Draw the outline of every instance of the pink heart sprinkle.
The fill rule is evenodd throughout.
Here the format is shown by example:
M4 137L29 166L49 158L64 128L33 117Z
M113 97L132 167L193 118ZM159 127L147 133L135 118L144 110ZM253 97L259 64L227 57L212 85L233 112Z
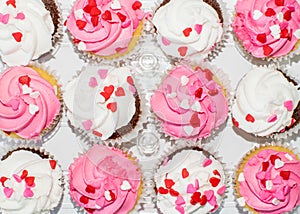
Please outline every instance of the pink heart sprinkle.
M271 115L267 120L267 122L272 123L270 122L275 122L277 119L277 115L275 114Z
M9 101L8 103L9 107L10 105L14 111L18 110L20 103L20 101L16 99L13 99Z
M208 165L212 164L212 160L208 158L207 157L204 161L202 166L205 167L210 166Z
M89 82L89 86L92 88L94 88L98 85L97 81L95 77L91 77Z
M82 124L84 128L84 129L88 131L89 129L90 131L93 124L91 120L85 120L87 121L83 121Z
M29 198L34 196L34 195L33 191L29 188L26 188L23 194L24 197Z
M288 100L284 102L284 106L288 111L292 111L293 109L293 101L292 100Z
M289 193L291 189L290 186L286 185L285 187L284 185L283 191L284 195L290 194Z
M7 14L4 14L4 15L0 13L0 22L4 23L2 24L7 24L9 20L9 16L11 15Z
M260 172L256 173L256 178L261 180L265 179L265 177L266 173L264 172Z
M13 189L11 188L5 187L3 190L6 197L9 198L10 198L13 193Z
M269 154L268 151L264 150L262 151L256 155L260 158L266 159L267 158Z
M166 46L170 45L171 42L164 37L162 37L162 43Z
M263 190L259 192L259 196L262 200L266 200L270 197L271 197L272 194L270 192Z
M210 81L205 85L208 90L215 90L216 89L216 85L215 81Z
M22 181L21 177L16 174L13 174L14 179L19 183Z
M282 177L278 175L273 179L272 178L272 183L275 185L283 183L282 182Z
M133 94L137 93L136 92L136 88L134 86L131 85L130 84L129 89L132 93Z
M198 24L197 23L194 27L194 28L198 35L199 34L202 32L202 25Z
M15 18L15 19L24 20L25 18L25 17L24 13L20 12L21 13L18 13L16 17Z
M188 184L186 192L190 194L192 194L196 192L196 190L194 186L192 185L194 184Z
M224 194L226 190L226 186L225 185L223 186L217 190L217 192L219 195L223 195Z
M106 69L99 69L98 71L98 75L99 75L101 79L105 79L107 76L108 70Z
M274 194L275 198L276 198L281 201L282 201L286 198L285 197L283 190L281 190L279 191Z
M195 179L195 189L198 190L199 190L199 183L198 179Z
M101 207L104 207L104 205L106 202L104 201L106 201L104 197L100 197L102 198L96 200L96 204Z
M169 159L168 158L167 156L164 160L162 165L165 166L167 165Z
M213 113L217 112L216 111L216 105L213 103L212 103L208 106L208 110Z
M211 199L209 200L208 201L210 205L215 206L217 205L216 197L213 195Z
M185 204L185 201L182 196L177 196L177 198L175 202L176 205L181 205Z
M211 199L214 195L214 191L212 190L206 190L208 191L204 191L204 194L207 198L207 200L211 200Z
M181 206L177 206L174 208L180 212L180 214L184 214L185 212L184 213L184 208Z

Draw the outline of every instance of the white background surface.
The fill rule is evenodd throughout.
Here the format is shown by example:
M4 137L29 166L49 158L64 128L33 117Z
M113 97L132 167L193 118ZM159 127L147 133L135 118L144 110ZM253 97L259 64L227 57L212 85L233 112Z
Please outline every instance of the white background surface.
M59 129L55 135L50 140L44 144L44 147L58 159L64 170L66 175L68 166L72 162L74 157L77 157L82 148L79 137L76 137L69 126L65 117L61 121ZM214 149L219 151L219 154L224 157L224 161L228 166L229 169L233 169L241 157L250 149L255 145L255 139L247 140L237 134L232 128L231 120L229 119L226 127L212 145L214 145ZM84 64L84 61L80 60L77 53L75 53L71 43L64 29L64 36L63 41L52 59L45 64L49 65L53 69L57 71L61 79L63 86L80 70ZM229 75L232 85L230 86L234 89L240 78L253 66L244 58L243 58L235 47L231 34L225 47L221 54L212 61L213 64L220 68ZM67 214L76 213L70 200L68 193L68 185L66 185L63 203L59 213ZM224 207L221 211L222 214L234 214L238 212L232 199L232 195L230 191L226 200ZM65 21L73 2L70 0L58 0L61 4L63 15ZM293 63L292 66L288 65L287 68L292 70L296 73L300 73L300 63ZM229 13L232 13L235 2L235 0L227 0L227 5ZM153 1L148 0L144 0L144 5L155 5ZM298 139L292 142L294 145L299 147L300 143ZM156 213L152 210L146 213Z

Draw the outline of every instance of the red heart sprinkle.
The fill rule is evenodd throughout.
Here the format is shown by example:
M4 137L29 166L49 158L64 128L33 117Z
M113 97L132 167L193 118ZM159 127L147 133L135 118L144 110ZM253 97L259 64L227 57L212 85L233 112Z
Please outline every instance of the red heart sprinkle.
M34 184L35 177L29 176L25 178L25 181L28 186L33 186Z
M141 8L142 7L142 3L139 1L135 1L132 6L133 11L134 10L137 10Z
M23 36L21 32L14 32L16 33L12 33L12 35L17 42L21 42L22 36Z
M178 51L181 57L184 57L186 55L188 48L184 46L181 47L180 48L179 46Z
M216 170L213 170L213 174L216 175L220 176L221 178L221 176L218 170L214 169Z
M220 184L220 179L215 177L213 177L209 179L210 184L211 182L212 187L214 187L218 186L219 182Z
M21 179L23 179L27 177L28 175L28 171L27 170L23 170L22 172Z
M263 186L266 187L266 179L263 179L260 181Z
M110 11L106 10L102 15L103 16L101 16L103 20L108 21L112 20L112 16Z
M73 42L74 44L78 44L81 40L74 38L73 37Z
M291 19L291 11L289 10L285 12L284 15L285 16L283 16L286 21L290 21Z
M194 113L191 118L190 121L190 123L193 128L200 127L200 120L197 113Z
M85 189L86 192L89 193L93 193L94 195L95 191L95 187L91 186L92 185L87 185L87 187Z
M285 29L281 30L280 37L283 38L288 38L289 37L289 33L287 28L283 28Z
M84 12L89 13L90 13L93 7L94 6L88 5L87 5L83 8Z
M107 106L107 108L113 112L116 112L117 108L117 103L115 102L111 102L113 103L108 103Z
M263 45L264 55L267 56L272 55L270 54L274 51L273 50L270 46L266 45L264 47Z
M270 158L271 164L274 165L275 165L275 161L276 159L280 159L281 160L279 156L275 155L271 155Z
M50 166L53 170L57 167L56 166L57 162L54 160L49 160Z
M107 101L110 97L112 94L114 90L114 86L112 85L109 86L105 86L104 89L104 91L99 93L105 98L105 101Z
M165 179L164 182L165 182L165 186L169 189L170 189L174 186L175 182L171 179Z
M89 202L89 198L83 195L82 195L79 200L81 203L86 204Z
M97 136L102 137L103 135L103 134L97 131L93 130L93 134Z
M118 87L115 92L115 95L118 96L125 96L125 92L123 88L122 87Z
M275 4L278 6L284 6L284 0L275 0Z
M4 184L7 179L8 181L8 178L3 176L0 178L0 183L1 181L3 188L4 186Z
M167 194L168 192L168 190L162 187L159 187L158 192L161 194Z
M127 77L127 81L130 85L134 85L134 82L131 76L129 76Z
M7 6L12 5L15 9L16 7L16 1L14 0L8 0L7 2L6 0L6 4Z
M280 171L280 175L283 179L284 180L288 180L290 175L290 171Z
M198 88L195 92L196 93L194 93L197 98L201 98L203 91L203 89L202 88Z
M97 16L92 16L91 19L91 21L94 27L98 26L99 21L99 17Z
M276 15L275 11L271 8L268 8L265 13L265 16L270 17Z
M201 200L200 196L201 198L201 193L200 192L196 192L192 194L194 195L191 196L191 199L192 201L197 203L201 201Z
M239 127L239 125L238 121L234 118L232 118L233 125L236 127Z
M92 7L90 13L91 16L98 16L102 13L101 12L96 6L94 7Z
M247 121L253 123L255 122L255 118L250 114L247 114L245 118L246 120Z
M207 203L207 198L204 194L201 198L200 205L203 206Z
M111 198L111 201L114 201L116 198L115 193L114 193L110 190L109 190Z
M123 22L128 18L126 16L119 12L118 11L117 15L121 21L122 22Z
M267 39L266 38L266 34L264 33L262 34L258 34L257 36L257 40L262 43L266 43Z
M269 166L269 162L262 162L262 171L267 171L267 170Z
M192 28L185 28L187 29L183 30L183 33L185 37L188 37L192 31Z
M80 31L81 30L84 29L84 28L86 25L88 23L82 20L76 20L76 25Z
M87 208L83 208L89 213L94 213L96 209Z
M187 169L185 168L183 168L182 171L182 178L184 179L188 177L189 175L189 173Z
M19 77L18 81L19 79L19 83L23 84L21 85L27 84L25 85L30 86L30 84L31 78L27 75Z
M170 195L174 197L175 197L179 196L179 192L176 191L172 189L170 189Z
M204 72L205 72L205 76L208 81L212 80L214 75L213 74L209 69L205 69Z

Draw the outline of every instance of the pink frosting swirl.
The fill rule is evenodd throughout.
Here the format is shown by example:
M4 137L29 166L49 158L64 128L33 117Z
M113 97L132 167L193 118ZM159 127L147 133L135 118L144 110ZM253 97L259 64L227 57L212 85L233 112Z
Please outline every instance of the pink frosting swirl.
M245 49L254 56L258 58L271 57L278 57L286 55L294 49L297 42L300 38L300 3L296 0L238 0L236 6L236 16L232 25L237 38L242 42Z
M144 12L140 9L142 5L139 1L131 0L77 0L74 5L70 14L67 20L66 26L75 39L74 40L80 50L85 51L92 52L98 55L105 56L112 55L116 53L121 53L126 51L135 30L144 16Z
M0 129L6 132L14 132L19 136L26 139L35 137L39 135L43 129L47 128L51 124L53 120L60 112L60 103L53 86L39 75L36 71L29 67L18 66L9 68L0 74Z
M114 148L106 147L102 145L95 145L85 154L75 160L73 164L69 167L70 189L70 194L72 198L78 205L83 207L87 212L97 214L111 213L126 214L133 208L136 203L139 188L141 183L140 184L141 175L137 165L127 158L123 152Z
M174 68L164 80L160 87L155 92L151 99L151 107L154 112L162 122L163 129L166 133L176 137L193 139L207 137L211 134L212 130L219 126L226 120L228 112L228 104L222 90L223 88L213 80L213 75L209 69L202 69L198 66L194 72L194 70L186 66L181 65Z
M287 212L293 210L296 206L300 204L300 162L294 154L290 154L286 152L279 152L272 149L266 149L261 151L250 159L246 164L241 175L239 177L240 186L239 190L241 195L245 200L246 204L257 211L258 213L265 214L269 213L276 214Z

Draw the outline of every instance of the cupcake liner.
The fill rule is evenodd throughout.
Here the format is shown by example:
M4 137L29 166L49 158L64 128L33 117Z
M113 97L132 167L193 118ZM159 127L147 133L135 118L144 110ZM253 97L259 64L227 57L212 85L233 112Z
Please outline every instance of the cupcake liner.
M295 154L298 158L298 160L300 160L300 156L299 149L293 146L289 143L288 143L281 141L274 142L273 140L272 142L267 142L264 144L257 145L252 148L251 150L244 154L244 156L240 159L239 163L235 166L235 168L234 172L232 176L232 184L233 188L234 202L235 202L237 207L240 212L251 214L255 214L258 212L255 212L251 207L251 210L246 207L246 205L242 206L241 206L244 202L243 200L239 199L240 195L237 191L236 187L238 182L239 177L239 173L238 172L240 168L240 165L244 163L245 159L254 152L258 151L265 148L276 147L281 147L290 151ZM295 207L290 211L284 213L289 214L298 213L297 210L299 210L300 206L299 205Z
M36 62L32 62L27 66L24 67L35 67L42 70L52 76L57 82L58 88L55 90L57 90L57 94L56 95L59 100L60 104L60 111L53 120L49 127L44 128L41 133L37 136L33 138L29 139L27 139L20 137L12 137L8 135L2 131L0 131L0 139L4 141L8 142L8 144L19 144L17 145L24 144L29 144L35 141L37 145L40 145L50 140L55 134L59 129L60 125L60 120L62 116L63 110L63 102L61 88L62 85L59 77L57 71L53 70L48 66L44 64L40 64Z
M227 197L228 197L228 193L230 186L231 185L227 167L218 152L219 151L214 151L206 145L200 145L194 142L187 141L183 140L179 140L177 143L167 149L156 162L154 167L153 168L154 172L153 181L153 186L156 187L156 181L157 174L160 168L160 166L171 159L172 159L172 156L185 150L198 150L202 151L205 156L209 157L211 156L215 158L222 166L225 177L225 180L224 185L226 186L226 190L223 196L222 202L221 203L217 210L216 210L211 213L218 213L224 207L224 203ZM164 213L160 210L159 204L158 206L156 199L156 195L154 201L155 201L157 208L160 212L160 213ZM180 163L177 164L180 165Z

